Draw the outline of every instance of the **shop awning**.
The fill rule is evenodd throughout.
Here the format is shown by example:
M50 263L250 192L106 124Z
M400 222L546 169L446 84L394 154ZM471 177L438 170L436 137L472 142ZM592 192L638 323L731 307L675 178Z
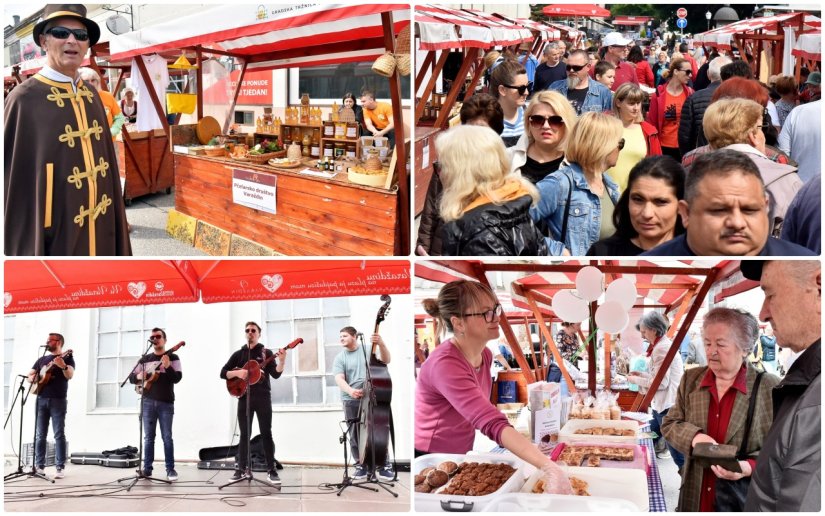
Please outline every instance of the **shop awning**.
M560 39L561 35L561 31L557 27L553 27L546 24L528 19L509 17L502 15L498 13L494 13L494 16L526 28L532 31L540 34L545 41L551 41Z
M746 19L696 35L694 41L709 47L714 47L731 51L731 45L734 35L745 35L759 32L763 34L773 35L784 34L784 28L789 27L799 29L797 24L791 25L792 18L803 16L801 30L796 37L810 31L821 30L821 19L813 15L791 12L765 17Z
M821 31L818 32L800 35L797 40L791 53L795 56L816 61L822 61L822 52Z
M383 27L380 13L393 12L393 33L397 34L410 23L409 6L404 4L307 4L285 5L226 4L205 9L201 12L118 36L111 41L111 59L115 62L131 60L135 56L199 46L206 51L213 50L246 59L249 69L268 69L315 66L336 63L373 60L385 52Z
M135 260L7 260L4 265L4 314L66 309L192 302L199 300L199 293L196 274L189 261Z
M486 16L480 15L478 11L471 11L460 9L456 9L441 5L424 4L416 7L416 11L421 11L430 16L455 23L462 28L467 25L460 22L469 22L478 27L483 27L490 31L492 38L492 46L508 46L520 43L525 40L532 41L533 37L529 30L507 23L490 15Z
M648 21L653 19L652 17L642 16L615 16L611 23L614 25L623 25L628 26L643 25L647 24Z
M598 17L605 18L611 16L610 11L594 4L553 4L545 6L542 10L544 14L553 17Z
M532 32L528 28L501 18L491 13L470 9L463 9L461 10L473 16L484 20L494 28L498 27L508 36L506 36L513 44L533 41L534 38Z
M434 6L426 5L418 5L415 10L414 19L418 27L419 43L419 48L426 51L456 48L474 48L489 49L495 45L492 31L490 27L465 18Z

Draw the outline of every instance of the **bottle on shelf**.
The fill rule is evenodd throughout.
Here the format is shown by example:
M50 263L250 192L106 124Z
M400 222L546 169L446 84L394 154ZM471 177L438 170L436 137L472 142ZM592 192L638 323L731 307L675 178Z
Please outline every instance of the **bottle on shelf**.
M312 144L311 136L309 132L304 132L302 139L302 155L305 157L311 157L311 142Z
M256 132L262 132L263 130L262 118L259 115L256 120Z
M320 129L318 128L312 129L311 149L310 153L311 157L316 159L320 157Z
M332 122L338 121L339 114L338 112L339 108L337 104L337 102L333 102L332 106L331 119Z

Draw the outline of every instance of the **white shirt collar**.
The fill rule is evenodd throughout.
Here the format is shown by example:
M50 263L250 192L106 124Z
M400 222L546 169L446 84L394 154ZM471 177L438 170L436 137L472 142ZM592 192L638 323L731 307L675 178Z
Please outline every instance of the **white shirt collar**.
M73 90L76 94L77 90L77 82L80 80L79 75L74 79L63 74L51 68L46 64L40 71L39 73L48 79L58 82L67 82L72 84Z

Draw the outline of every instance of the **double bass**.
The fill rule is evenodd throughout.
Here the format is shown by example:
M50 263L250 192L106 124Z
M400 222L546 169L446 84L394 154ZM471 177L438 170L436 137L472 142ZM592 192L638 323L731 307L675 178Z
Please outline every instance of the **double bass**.
M377 359L373 346L368 359L368 374L364 384L364 393L362 397L359 418L359 455L362 464L372 469L381 467L386 463L391 416L392 382L386 364ZM373 333L378 333L380 323L384 321L390 307L391 299L389 295L382 295L380 300L384 303L379 309L377 314Z
M243 367L232 369L236 370L244 369L248 371L248 384L251 385L257 384L263 377L263 371L267 366L271 362L277 357L277 353L273 353L270 357L267 358L261 363L253 359L249 360ZM240 378L226 378L226 384L228 392L234 397L239 398L245 394L247 389L247 381ZM282 349L292 349L303 342L303 338L297 338Z

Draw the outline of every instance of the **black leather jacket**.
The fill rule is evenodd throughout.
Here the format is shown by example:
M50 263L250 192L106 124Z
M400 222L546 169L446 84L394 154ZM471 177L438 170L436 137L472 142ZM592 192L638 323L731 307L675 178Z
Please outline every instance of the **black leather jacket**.
M479 206L465 213L462 218L445 224L442 228L442 254L446 256L547 256L548 250L545 239L535 226L529 214L532 198L526 195L498 206L492 203Z

